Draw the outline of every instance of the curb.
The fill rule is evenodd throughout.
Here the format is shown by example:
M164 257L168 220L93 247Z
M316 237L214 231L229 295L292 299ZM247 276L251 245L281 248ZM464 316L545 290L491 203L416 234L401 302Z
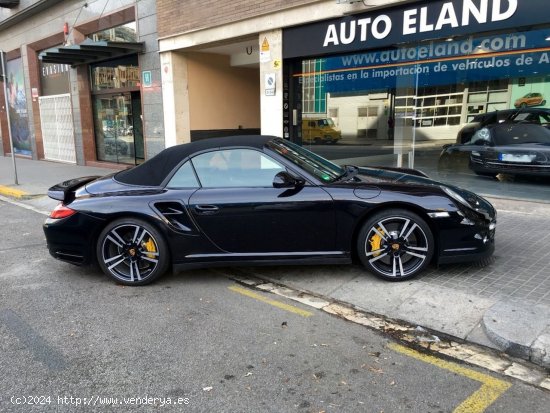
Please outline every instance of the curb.
M497 303L490 308L485 313L482 320L482 326L487 335L500 349L513 356L525 359L542 366L542 367L550 369L550 321L544 316L537 312L538 306L522 307L505 303ZM513 328L509 327L513 324Z
M10 187L2 185L0 185L0 195L2 195L8 197L19 199L25 199L31 196L31 195L26 192Z
M442 357L482 368L546 390L550 390L550 378L548 374L548 370L521 360L514 359L506 354L499 353L492 349L466 342L458 338L443 334L421 326L414 326L406 322L375 314L357 308L350 304L307 291L284 285L272 280L266 279L237 270L231 274L215 270L210 270L214 273L225 276L246 287L273 294L292 300L332 315L363 326L389 336L398 341L423 352L437 354Z

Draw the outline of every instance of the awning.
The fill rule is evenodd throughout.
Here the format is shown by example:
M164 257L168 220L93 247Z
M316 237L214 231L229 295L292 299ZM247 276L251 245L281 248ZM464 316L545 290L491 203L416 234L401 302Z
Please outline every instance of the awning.
M100 41L94 41L90 39L86 39L81 43L77 45L66 46L57 48L47 49L39 54L39 59L45 63L51 63L68 64L74 67L75 66L97 62L140 52L144 52L144 42L122 42Z

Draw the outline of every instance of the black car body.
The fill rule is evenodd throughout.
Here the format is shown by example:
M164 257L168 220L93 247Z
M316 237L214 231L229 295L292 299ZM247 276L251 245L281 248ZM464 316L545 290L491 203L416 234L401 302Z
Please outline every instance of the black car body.
M148 283L171 267L175 270L208 266L236 265L350 263L355 258L380 277L392 280L412 278L430 262L446 263L481 259L493 253L496 212L489 202L471 192L437 182L414 170L340 167L284 139L262 136L240 136L205 140L169 148L137 167L101 178L88 177L67 181L50 188L49 196L63 201L45 222L44 229L51 256L80 266L97 260L104 272L118 282L131 285Z
M477 131L487 126L505 122L526 123L536 124L550 128L550 109L540 108L528 108L522 107L519 109L508 109L484 113L476 115L472 120L461 128L457 135L456 144L463 144L469 142Z
M468 168L480 175L493 177L499 174L542 176L550 176L550 129L532 123L522 123L506 122L485 127L476 132L468 143L446 146L440 155L439 162L439 169L456 170Z

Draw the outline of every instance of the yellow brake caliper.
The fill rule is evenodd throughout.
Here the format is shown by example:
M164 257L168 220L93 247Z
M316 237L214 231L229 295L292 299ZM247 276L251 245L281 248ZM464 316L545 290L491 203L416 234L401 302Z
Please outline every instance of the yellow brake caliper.
M382 237L376 233L369 240L371 251L375 251L380 250L382 241ZM378 256L382 252L378 252L373 254L374 257ZM378 231L384 236L384 232L380 229L382 228L378 228Z
M156 249L155 244L152 238L148 238L150 239L146 242L142 243L142 246L149 252L156 252ZM152 254L146 254L148 258L154 259L156 255Z

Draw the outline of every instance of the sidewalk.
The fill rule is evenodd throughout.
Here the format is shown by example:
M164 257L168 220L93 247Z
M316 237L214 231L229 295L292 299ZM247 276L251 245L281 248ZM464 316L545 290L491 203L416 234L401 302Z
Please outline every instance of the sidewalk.
M461 264L432 267L415 280L399 283L382 281L367 273L359 266L275 267L244 269L257 277L287 285L351 305L368 312L404 321L468 341L498 349L550 369L550 230L550 204L495 198L490 198L498 211L496 249L493 262L487 266ZM0 196L18 200L41 211L50 211L58 203L45 195L50 186L73 177L110 174L117 170L16 158L20 185L14 185L12 159L0 156Z

